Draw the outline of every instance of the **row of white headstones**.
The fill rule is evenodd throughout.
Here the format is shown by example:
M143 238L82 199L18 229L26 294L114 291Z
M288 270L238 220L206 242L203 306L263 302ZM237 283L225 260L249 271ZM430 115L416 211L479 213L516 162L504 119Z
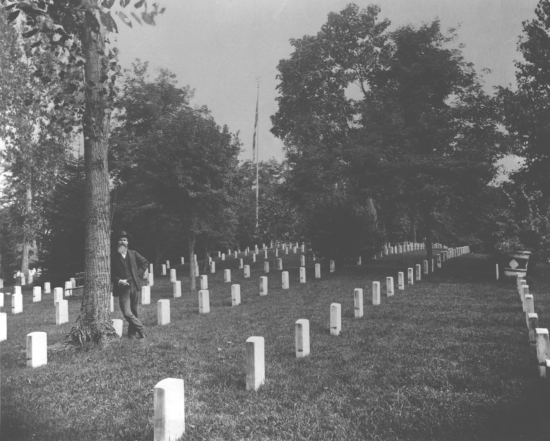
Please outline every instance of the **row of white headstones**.
M516 276L517 288L521 300L523 313L525 313L526 322L529 333L529 342L536 347L537 358L539 366L539 374L541 378L547 379L548 368L550 368L550 345L549 332L547 328L538 328L538 315L535 311L534 306L534 295L529 293L529 287L526 282L523 274Z
M168 378L158 382L154 389L154 426L155 440L164 441L181 437L185 432L184 379ZM265 337L253 336L246 339L246 389L256 391L265 381ZM47 364L47 332L33 332L27 335L27 366L35 368ZM297 359L310 355L309 319L298 319L295 324L295 349ZM54 302L56 306L56 324L68 322L68 301L63 299L63 288L54 288ZM342 330L341 304L333 302L330 306L330 334L338 336ZM442 262L469 252L469 246L444 251L431 261L432 273L436 268L441 268ZM210 313L209 303L208 280L207 275L202 275L199 296L199 313ZM157 302L157 318L159 326L170 323L170 299L162 299ZM408 285L421 280L422 270L426 276L429 272L429 262L424 260L423 265L417 264L416 268L408 268ZM363 289L357 287L354 291L354 314L356 318L363 317ZM380 282L372 282L372 305L380 305ZM240 285L234 283L231 287L232 306L240 305ZM174 297L181 297L181 282L175 280L176 272L173 268L170 272L172 280ZM22 295L20 291L12 295L12 313L14 305L17 311L22 312ZM0 313L0 341L6 340L6 313ZM388 297L395 295L393 277L386 277L386 293ZM143 286L142 291L142 305L150 304L150 286ZM260 278L260 295L267 295L267 277ZM404 272L398 272L398 289L405 290ZM289 289L288 272L284 271L282 275L282 289ZM121 337L123 320L115 319L113 324L117 332ZM305 284L305 267L300 266L300 282ZM224 282L230 282L230 270L224 270ZM41 300L37 290L33 289L33 302ZM315 264L316 278L320 278L320 264ZM245 277L250 276L249 264L244 267ZM330 271L335 272L335 262L330 260ZM115 310L113 299L111 295L111 311ZM305 265L305 256L301 255L301 264ZM282 268L282 261L278 258L278 267ZM408 251L404 246L400 252Z

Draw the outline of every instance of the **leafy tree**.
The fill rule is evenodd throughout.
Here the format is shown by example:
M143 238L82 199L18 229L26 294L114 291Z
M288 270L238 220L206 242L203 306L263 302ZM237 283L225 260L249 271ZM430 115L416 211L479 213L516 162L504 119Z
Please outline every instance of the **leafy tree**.
M506 150L506 140L500 130L496 102L484 92L472 65L464 60L461 51L450 47L456 34L442 35L438 20L417 29L406 25L391 34L392 47L383 66L374 72L371 81L371 89L364 103L361 132L358 141L360 148L352 150L358 178L365 184L411 205L418 211L423 223L422 228L430 259L433 232L439 229L450 233L449 222L456 214L469 212L472 216L480 208L478 195L483 194L496 174L495 162ZM461 222L450 223L455 228L465 221L461 215Z
M65 159L67 150L68 138L58 127L48 122L56 115L57 111L49 106L52 97L48 95L49 88L54 84L59 87L63 81L56 76L48 87L44 87L43 81L33 74L38 70L51 73L57 70L58 61L49 53L44 53L37 57L27 57L31 44L21 42L15 29L7 23L4 10L0 14L0 133L5 143L5 148L1 153L5 172L11 177L3 189L5 202L11 204L18 214L15 218L19 220L22 246L20 271L28 277L29 263L29 256L42 225L42 206L52 188L56 172ZM36 95L34 101L28 98Z
M499 96L501 101L506 128L517 141L518 148L516 152L524 159L523 166L510 177L515 189L507 191L514 206L522 206L523 210L514 214L517 226L522 225L521 232L517 227L513 237L530 231L530 237L523 237L521 242L535 251L534 256L535 260L545 265L550 253L550 91L550 0L540 0L535 10L536 18L523 22L523 34L518 45L523 61L515 61L517 90L501 88Z
M84 137L84 149L86 181L85 206L86 231L84 292L80 316L67 338L68 343L80 345L90 342L102 342L107 337L114 337L115 333L110 321L109 304L110 282L110 249L109 176L107 164L108 140L113 99L116 94L115 82L120 70L116 57L116 49L108 47L107 33L117 31L117 26L111 12L116 0L75 0L51 0L46 2L41 0L15 1L1 0L9 12L8 21L13 22L23 12L26 25L31 29L23 34L23 38L34 39L29 57L36 57L45 51L53 54L57 59L65 61L58 74L69 79L70 86L59 88L52 94L55 105L63 109L63 117L54 121L69 131L81 124ZM154 24L155 15L162 12L155 3L152 11L148 11L145 0L139 0L133 5L144 10L140 17L148 24ZM123 10L129 5L131 0L121 0L117 16L130 27L132 23ZM37 76L47 79L41 71L35 71Z
M184 106L179 109L161 116L150 132L136 139L133 166L127 170L127 182L140 197L141 210L146 207L175 219L188 245L190 262L194 258L197 237L206 241L219 240L220 232L225 232L228 224L232 223L233 184L240 144L237 136L230 134L227 127L219 128L206 108L192 108ZM190 280L191 290L195 292L195 265L190 265Z
M289 60L280 61L279 112L273 117L274 133L285 140L294 200L313 213L319 207L348 198L347 207L356 204L369 209L373 225L380 223L392 235L403 236L405 228L421 229L420 236L426 238L428 255L431 259L431 245L434 232L456 239L465 235L452 220L456 213L476 213L480 206L476 195L483 193L497 171L493 163L506 149L505 139L500 131L495 101L485 94L472 65L464 61L460 50L449 47L456 35L443 36L438 21L419 27L405 26L391 33L385 32L389 21L376 22L379 10L376 6L362 12L353 4L338 14L332 14L316 37L306 37L292 42L296 49ZM341 69L339 60L348 61L347 69ZM353 84L359 93L351 94ZM370 235L377 237L375 228Z

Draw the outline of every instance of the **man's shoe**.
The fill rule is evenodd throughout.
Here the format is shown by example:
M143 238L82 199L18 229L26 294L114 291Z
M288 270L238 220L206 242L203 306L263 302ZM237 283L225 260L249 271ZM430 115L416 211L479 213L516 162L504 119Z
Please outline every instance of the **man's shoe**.
M128 339L135 339L137 338L136 334L128 334Z
M139 339L146 339L146 335L144 331L139 331L137 332Z

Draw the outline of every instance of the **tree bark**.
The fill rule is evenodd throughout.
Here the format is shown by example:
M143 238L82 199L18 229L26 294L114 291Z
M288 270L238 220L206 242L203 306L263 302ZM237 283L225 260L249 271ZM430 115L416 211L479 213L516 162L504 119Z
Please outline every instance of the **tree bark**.
M85 171L85 264L84 289L79 317L65 340L71 343L81 345L89 343L102 343L107 339L116 336L110 317L110 295L111 291L110 274L110 205L109 178L107 161L110 112L106 107L105 98L100 94L103 65L100 53L105 53L104 35L93 32L89 23L84 28L82 34L82 45L85 58L84 72L86 85L86 102L83 120Z
M196 294L195 266L194 255L194 250L195 242L196 238L194 233L190 227L188 233L189 258L190 266L190 290L192 294Z

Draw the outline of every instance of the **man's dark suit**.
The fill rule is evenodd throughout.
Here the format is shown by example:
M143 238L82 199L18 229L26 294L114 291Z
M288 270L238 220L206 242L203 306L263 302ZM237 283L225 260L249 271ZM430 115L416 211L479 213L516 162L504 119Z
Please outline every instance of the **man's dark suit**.
M129 336L133 336L137 333L142 335L144 327L138 318L138 312L139 298L141 291L141 279L148 266L148 262L145 258L135 251L131 250L127 250L126 259L118 252L114 253L111 260L111 277L113 285L113 296L118 296L121 310L125 318L129 322L128 333ZM126 279L129 285L120 285L118 281Z

